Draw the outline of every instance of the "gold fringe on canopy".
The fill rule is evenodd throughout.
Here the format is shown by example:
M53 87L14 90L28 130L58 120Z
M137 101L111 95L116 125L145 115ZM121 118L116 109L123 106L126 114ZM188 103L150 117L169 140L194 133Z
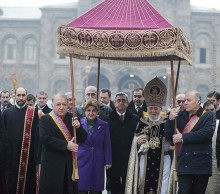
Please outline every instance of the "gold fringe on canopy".
M155 62L159 58L163 58L163 63L170 60L173 55L175 60L179 60L177 59L180 58L186 61L190 64L192 64L192 55L191 57L192 46L191 42L185 36L180 28L153 29L151 30L125 30L121 31L113 30L85 29L76 28L63 26L58 27L58 49L57 53L61 55L70 56L71 53L75 58L81 59L102 58L107 58L108 60L111 58L116 58L119 60L122 58L127 58L127 61L131 60L135 60L142 63L141 58L146 58L146 61Z

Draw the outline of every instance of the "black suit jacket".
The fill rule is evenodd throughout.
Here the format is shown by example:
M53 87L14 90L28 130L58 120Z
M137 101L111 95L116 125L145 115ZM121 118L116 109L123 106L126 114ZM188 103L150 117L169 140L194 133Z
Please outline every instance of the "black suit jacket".
M53 110L47 106L49 105L46 105L42 110L44 114L49 113ZM35 106L36 110L38 110L38 106L37 105Z
M9 104L8 104L6 109L11 107L12 105L9 101ZM1 102L0 105L0 115L2 113L1 110Z
M114 103L111 99L110 102L110 106L112 109L113 111L115 108Z
M37 157L35 159L37 164L40 164L41 162L41 156L42 148L42 144L39 134L39 125L38 123L37 130L35 146L36 154L35 156ZM42 110L43 113L46 114L51 112L53 110L47 106L49 105L46 105ZM35 109L38 113L38 107L36 104Z
M131 146L137 124L139 120L138 116L134 115L133 113L128 110L127 109L125 114L124 121L125 122L121 122L118 114L116 110L113 110L110 114L107 121L108 121L110 133L112 150L112 166L108 171L109 176L112 177L125 177L127 172L128 163Z
M140 110L137 112L137 109L136 111L135 106L133 100L129 103L128 108L128 110L132 112L132 113L136 115L140 118L143 116L143 111L146 112L147 112L147 106L145 101L144 101L142 106Z

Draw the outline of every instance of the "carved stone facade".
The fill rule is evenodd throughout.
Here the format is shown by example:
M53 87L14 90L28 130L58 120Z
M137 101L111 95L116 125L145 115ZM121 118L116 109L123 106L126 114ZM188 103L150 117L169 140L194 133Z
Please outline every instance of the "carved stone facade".
M70 66L68 57L60 56L56 54L57 26L68 23L101 1L102 0L79 0L79 3L65 4L54 6L47 6L40 8L27 8L4 8L0 8L0 78L1 76L0 90L5 89L10 90L12 87L11 75L16 72L18 85L24 86L31 93L36 94L37 91L44 90L48 92L50 99L55 92L65 92L71 90L70 81ZM220 91L220 55L220 16L220 12L212 9L201 9L190 6L189 0L150 0L157 10L175 26L180 27L192 39L193 45L193 66L182 65L180 71L179 85L178 92L184 92L189 89L197 89L202 95L204 100L208 91L215 90ZM134 64L124 65L114 64L110 65L104 64L101 60L100 88L106 87L112 90L113 95L119 91L124 91L131 97L132 90L136 87L144 87L147 82L156 76L162 79L168 86L169 94L171 86L169 81L167 81L170 76L168 66L139 66ZM78 104L84 102L84 90L87 85L96 85L97 73L97 63L89 61L74 60L75 70L75 93ZM31 17L21 17L26 11L34 13ZM7 12L12 12L14 17L9 16ZM17 12L20 13L20 17L16 16ZM16 11L20 9L20 12Z

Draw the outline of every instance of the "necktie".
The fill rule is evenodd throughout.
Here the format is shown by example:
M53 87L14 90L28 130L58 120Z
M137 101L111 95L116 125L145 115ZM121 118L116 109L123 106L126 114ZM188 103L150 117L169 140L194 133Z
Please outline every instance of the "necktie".
M137 106L136 111L137 109L137 112L138 114L141 108L140 106Z
M121 114L119 119L122 123L124 120L124 115Z
M4 105L2 108L2 113L5 111L6 107Z

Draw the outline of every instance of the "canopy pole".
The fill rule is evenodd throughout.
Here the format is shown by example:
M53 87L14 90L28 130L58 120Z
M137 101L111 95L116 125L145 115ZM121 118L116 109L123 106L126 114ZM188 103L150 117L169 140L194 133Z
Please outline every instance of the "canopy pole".
M99 92L100 78L100 56L98 59L98 65L97 78L97 100L99 100Z
M172 180L173 190L173 194L176 194L177 186L177 182L178 180L176 166L177 168L177 155L178 151L177 149L177 145L175 145L174 148L174 154L173 158L174 156L173 165L173 171L172 176L173 174ZM173 108L177 107L176 106L176 95L175 86L174 69L174 61L172 56L171 58L171 72L172 88L172 92ZM176 120L175 118L174 127L174 134L176 134L176 129L177 125Z
M172 95L173 107L176 107L176 103L175 96L176 98L175 88L175 84L174 71L174 67L172 66L174 66L173 62L174 64L173 58L172 56L171 61L171 74L172 88Z
M71 81L72 97L73 104L72 109L73 119L75 116L75 102L74 85L74 70L73 57L71 53L70 56L70 69ZM73 181L77 181L79 178L78 171L77 154L74 152L72 152L73 162L73 166L72 179ZM76 129L74 126L73 129L74 142L77 143Z
M180 66L181 62L181 58L179 58L178 65L176 78L175 89L175 96L177 94L178 82L179 78Z

